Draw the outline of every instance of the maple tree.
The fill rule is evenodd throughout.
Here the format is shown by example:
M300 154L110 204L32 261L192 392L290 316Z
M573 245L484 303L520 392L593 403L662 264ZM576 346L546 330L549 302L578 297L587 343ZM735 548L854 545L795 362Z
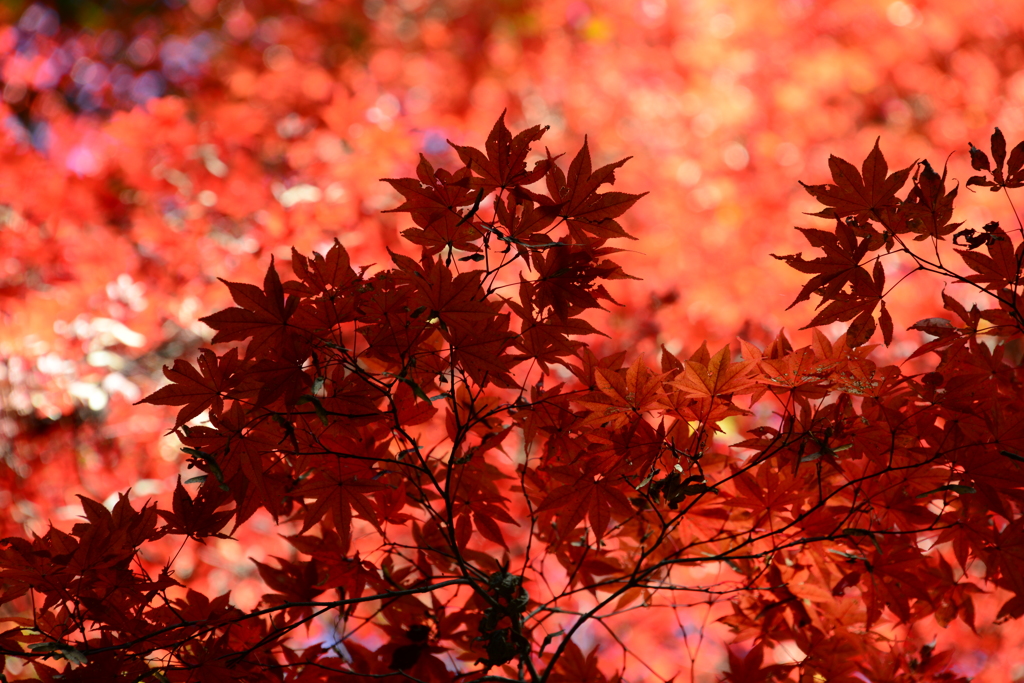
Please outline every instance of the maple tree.
M169 509L120 497L111 509L83 496L84 522L30 538L8 537L0 554L3 604L15 608L1 637L4 657L30 659L33 675L44 680L331 680L337 679L602 681L634 676L638 646L617 634L617 620L637 609L686 609L677 593L730 605L720 620L733 632L726 680L955 680L956 647L939 650L915 633L923 622L977 629L975 601L988 592L1001 597L1000 622L1024 616L1024 589L1018 559L1024 435L1018 387L1024 319L1017 300L1024 252L1024 226L1008 232L992 221L979 230L950 222L957 191L927 161L890 173L877 142L860 168L833 156L833 184L806 186L833 229L801 229L821 257L776 256L812 278L793 304L817 294L820 310L808 326L850 322L834 341L815 329L811 345L795 349L781 332L764 350L746 341L712 354L704 344L684 360L662 348L658 370L624 351L605 353L586 340L601 333L584 315L612 299L602 281L631 277L616 265L610 239L629 236L617 221L642 195L607 190L622 160L594 169L586 142L567 166L549 153L530 168L526 160L543 127L511 134L501 116L482 150L456 146L465 167L452 173L421 158L415 179L390 179L415 225L403 234L421 250L418 259L391 251L392 268L354 268L342 243L309 257L293 251L286 281L272 259L261 286L224 281L236 305L203 318L220 346L164 369L169 383L143 400L179 408L173 426L198 476L177 483ZM293 556L255 563L268 591L252 611L232 606L229 595L207 596L175 577L177 553L146 552L172 537L191 545L233 534L262 508L286 531ZM912 325L936 338L910 355L909 364L880 366L869 358L876 324L887 345L894 338L883 259L902 256L989 299L968 310L955 294L941 293L950 318L928 318ZM992 159L972 146L973 185L1003 191L1016 186L1024 142L1007 154L998 128L991 139ZM579 642L591 625L602 626L624 653L621 667ZM749 438L722 447L712 437L731 416L745 420ZM782 661L773 648L789 642L802 656ZM948 236L960 268L942 246Z
M904 372L927 371L926 354L905 362L926 335L949 338L938 281L916 272L919 287L890 287L918 266L896 248L882 260L886 286L871 261L859 272L848 234L820 235L829 267L817 262L806 274L766 255L797 252L801 232L780 230L814 209L796 180L822 177L828 152L859 159L879 134L890 159L904 167L917 157L940 159L996 124L1019 131L1020 10L1011 4L982 8L953 0L795 3L527 0L517 2L293 0L179 1L162 3L12 3L0 5L0 62L3 164L0 175L0 397L0 538L71 530L87 513L77 494L114 507L123 491L133 504L173 512L180 462L173 406L130 405L158 388L163 366L182 356L200 364L189 375L214 387L224 379L203 351L214 333L198 319L228 305L232 294L214 276L241 283L261 279L272 256L285 280L291 247L327 254L337 236L354 264L392 263L388 250L413 254L450 236L474 245L468 222L426 225L430 212L379 214L401 202L378 178L409 176L418 150L435 166L473 165L444 143L482 140L504 107L510 126L547 120L546 145L574 150L589 132L598 164L632 153L629 184L653 191L621 219L622 229L639 238L612 260L643 279L607 282L607 294L621 303L606 314L579 316L611 337L587 340L597 357L623 348L657 366L662 344L685 361L705 340L716 350L739 334L759 348L771 348L777 329L787 327L794 346L814 345L804 304L783 310L805 280L842 271L851 283L823 316L830 341L857 319L856 337L893 318L893 345L870 356L879 365L903 361ZM628 677L690 675L700 679L804 657L793 640L762 644L745 662L749 639L725 651L727 599L686 598L668 609L622 611L608 624L642 645L642 662L617 663L612 632L583 626L574 638L606 675L622 668ZM144 547L151 569L179 553L174 578L211 597L232 588L231 605L247 613L268 590L263 569L306 558L274 532L297 535L301 522L276 527L263 507L246 524L197 544L171 534ZM956 645L955 672L983 681L1016 677L1021 643L1016 631L993 624L1007 598L999 591L973 594L978 635L955 619L945 630L926 618L908 634L876 627L879 638L906 640L905 650ZM975 231L946 233L996 285L1005 268L988 251L993 220L1013 224L1001 193L981 192L958 218ZM774 422L764 397L745 415L728 415L708 442L720 449L749 437L743 430ZM552 335L549 317L531 340L538 364L564 381L557 359L574 321ZM542 248L530 252L535 273L584 268L587 256L563 257ZM584 296L580 283L566 280L544 292L521 312ZM817 362L806 354L772 371L798 378ZM601 393L573 405L596 413L616 404ZM515 231L546 230L550 217L534 211ZM518 319L516 283L507 283L503 312ZM10 657L7 677L33 676L24 659ZM959 167L966 152L950 159L950 177L974 176ZM716 576L708 565L690 572L701 586ZM398 234L412 225L419 240L412 249ZM158 523L186 534L196 521ZM588 424L621 427L623 413ZM508 545L519 530L497 522ZM960 295L966 312L985 297ZM284 316L272 303L253 316ZM208 502L201 517L229 508ZM916 216L926 223L945 220L926 211ZM288 339L265 328L266 341Z

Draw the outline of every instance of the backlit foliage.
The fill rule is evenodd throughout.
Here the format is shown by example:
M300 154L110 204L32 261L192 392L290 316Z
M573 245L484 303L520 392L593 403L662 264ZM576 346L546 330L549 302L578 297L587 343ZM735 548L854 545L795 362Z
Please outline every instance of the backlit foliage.
M6 6L1 39L5 161L0 172L0 414L4 537L47 539L41 556L10 540L4 596L17 623L3 649L90 675L115 668L187 680L201 661L206 674L293 677L328 675L310 661L380 673L417 666L425 679L455 670L582 680L733 676L929 680L945 671L1002 681L1018 657L1013 631L992 622L1019 616L1012 550L1017 519L1017 224L999 187L1014 187L1015 152L993 138L984 158L965 141L988 139L993 124L1020 131L1020 19L1012 8L958 3L394 2L192 2L153 9L127 3ZM618 184L652 192L621 216L637 195L586 186L591 171L633 154ZM167 626L167 642L128 645L123 633ZM534 125L514 145L493 119L504 108L510 127ZM9 656L8 678L39 674ZM590 132L585 152L556 160L544 150L579 149ZM67 567L40 583L48 557ZM879 134L894 172L871 148Z

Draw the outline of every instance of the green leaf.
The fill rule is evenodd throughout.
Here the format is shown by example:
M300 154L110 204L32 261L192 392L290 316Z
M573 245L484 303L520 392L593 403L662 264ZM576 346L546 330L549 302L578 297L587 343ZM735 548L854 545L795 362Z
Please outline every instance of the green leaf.
M1019 462L1024 463L1024 457L1021 456L1006 450L1001 450L1000 454L1012 460Z
M86 664L88 661L86 656L81 652L63 643L57 642L42 642L29 645L30 650L37 653L50 653L56 657L62 658L73 664L78 665Z
M949 484L915 496L915 498L923 498L939 492L948 491L952 491L962 495L967 494L973 494L977 492L974 488L969 486L956 484Z
M867 537L873 544L881 554L882 550L876 538L874 533L868 530L857 528L848 528L843 530L843 535L850 536L858 536Z
M866 558L856 555L835 549L831 548L827 551L850 560L865 561L866 563Z
M408 378L399 376L398 379L409 386L415 396L423 400L427 401L431 400L416 382Z
M189 447L182 447L181 450L205 462L207 466L214 475L217 480L223 487L224 483L223 474L213 455L212 455L201 450Z
M40 643L34 643L29 645L29 649L34 652L51 652L64 647L63 643L53 642L42 642Z
M304 395L296 401L296 405L302 405L308 403L312 404L315 412L323 425L326 426L329 424L328 414L317 397L310 395Z

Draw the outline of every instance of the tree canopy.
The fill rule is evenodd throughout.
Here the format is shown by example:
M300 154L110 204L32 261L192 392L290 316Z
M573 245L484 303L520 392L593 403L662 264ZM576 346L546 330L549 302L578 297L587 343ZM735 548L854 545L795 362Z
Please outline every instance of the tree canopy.
M0 317L3 538L0 560L6 678L138 680L610 680L1004 680L1021 647L1013 625L1024 611L1016 558L1020 523L1020 225L1012 205L1024 161L1017 93L1019 16L955 4L638 2L192 2L30 5L1 9L5 164L0 171Z

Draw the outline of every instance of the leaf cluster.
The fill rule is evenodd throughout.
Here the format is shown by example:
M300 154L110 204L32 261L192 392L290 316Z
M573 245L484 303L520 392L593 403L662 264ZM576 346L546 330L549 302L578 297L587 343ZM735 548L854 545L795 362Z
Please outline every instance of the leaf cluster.
M819 257L776 256L810 278L793 304L820 296L819 310L808 326L851 323L836 339L814 330L811 344L798 349L781 333L763 349L747 341L712 352L704 345L678 356L663 347L658 368L626 350L603 354L589 316L612 298L604 283L625 277L608 242L628 235L617 219L643 195L606 191L624 160L594 170L586 141L564 171L550 151L532 162L531 147L546 129L509 132L501 116L482 149L453 145L463 166L452 173L421 158L414 178L389 179L413 225L402 234L419 252L416 257L393 252L389 269L356 268L339 240L324 254L291 253L289 280L272 260L261 285L225 282L236 305L205 318L216 346L164 370L168 383L143 401L179 408L173 427L197 476L176 485L170 511L120 498L112 510L83 498L86 520L67 532L4 540L0 553L0 603L26 611L0 637L2 655L29 661L39 679L324 681L347 680L598 682L624 680L625 666L612 670L578 645L582 628L599 624L628 656L643 649L618 637L615 624L634 608L683 611L705 605L734 634L727 680L958 680L949 668L954 654L886 635L928 620L975 629L975 596L986 589L1002 592L1001 620L1024 616L1024 580L1013 549L1021 545L1024 435L1020 358L1021 238L991 224L959 235L964 273L914 249L922 242L937 245L961 226L951 222L956 190L926 162L891 173L877 143L860 168L832 157L833 184L806 186L835 228L801 230ZM156 541L226 539L263 509L285 530L294 555L255 565L267 590L255 610L239 610L227 594L211 598L175 577L173 559L153 572L144 551ZM877 326L887 344L895 338L882 259L903 254L920 270L941 274L992 299L992 308L967 307L943 291L950 317L920 320L909 329L935 336L912 355L938 359L922 373L878 364L868 343ZM805 657L796 663L766 662L766 653L782 642L795 643ZM315 645L298 636L316 628Z

